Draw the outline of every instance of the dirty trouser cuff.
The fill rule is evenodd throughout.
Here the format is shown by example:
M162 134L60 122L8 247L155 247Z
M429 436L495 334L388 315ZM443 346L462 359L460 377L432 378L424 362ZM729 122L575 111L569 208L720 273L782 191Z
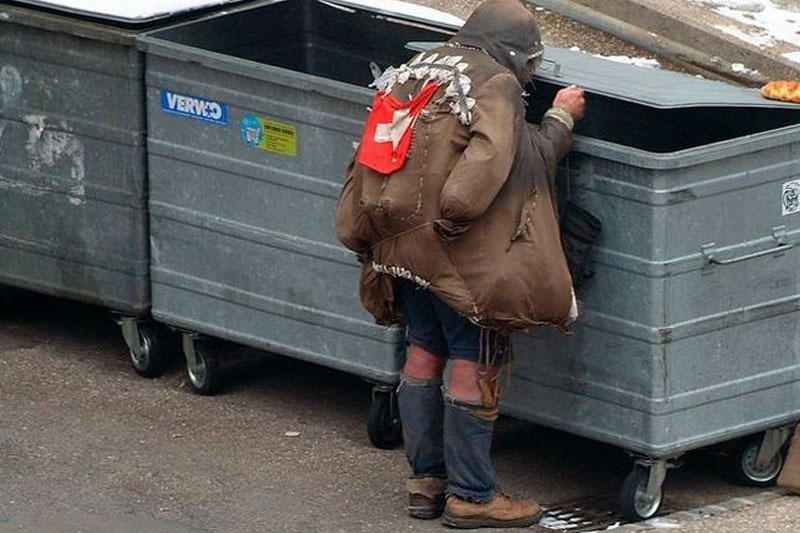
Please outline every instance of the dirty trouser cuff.
M400 377L400 381L401 385L406 384L413 386L420 387L434 387L436 386L441 387L442 383L441 377L433 379L428 379L412 376L402 373Z
M408 492L412 494L420 494L431 499L434 499L444 494L447 486L447 482L445 478L428 476L426 477L412 477L406 481L406 487Z
M449 406L465 411L473 417L490 422L494 422L498 417L499 411L497 406L487 406L480 402L473 402L457 398L446 391L444 393L444 401L445 405Z

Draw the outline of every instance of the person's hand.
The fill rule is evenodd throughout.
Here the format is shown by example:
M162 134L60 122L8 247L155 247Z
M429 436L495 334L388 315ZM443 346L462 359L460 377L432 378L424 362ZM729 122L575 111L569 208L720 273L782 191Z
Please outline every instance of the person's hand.
M559 91L553 101L553 107L558 107L563 109L570 113L570 114L576 122L580 120L585 116L586 106L584 91L576 86L572 85Z

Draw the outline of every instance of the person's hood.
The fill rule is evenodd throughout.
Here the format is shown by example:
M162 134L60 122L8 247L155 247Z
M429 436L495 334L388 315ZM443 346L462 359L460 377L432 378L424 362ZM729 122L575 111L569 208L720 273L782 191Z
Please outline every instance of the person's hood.
M501 65L512 71L517 77L523 87L529 82L535 66L541 59L543 48L540 31L533 15L519 0L486 0L477 8L450 42L479 47L485 51Z

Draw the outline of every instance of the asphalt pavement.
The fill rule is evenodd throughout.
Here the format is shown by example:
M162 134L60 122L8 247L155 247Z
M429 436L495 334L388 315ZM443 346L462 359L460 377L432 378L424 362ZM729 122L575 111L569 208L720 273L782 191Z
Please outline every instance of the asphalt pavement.
M326 531L444 531L437 521L420 522L405 516L404 479L408 472L402 450L377 450L369 444L364 425L370 402L370 385L352 376L285 358L223 343L215 348L226 362L228 378L223 395L203 398L190 392L179 360L161 379L142 380L131 371L126 350L116 325L104 309L0 287L0 532L152 532L156 533ZM502 487L518 497L535 497L551 511L551 517L578 507L588 523L583 529L680 529L688 533L800 532L800 498L739 486L731 480L726 446L689 453L682 468L670 472L665 485L665 501L659 517L649 523L627 526L615 513L617 492L633 463L622 450L510 418L500 418L493 450ZM547 43L607 55L654 56L629 44L546 11L539 11ZM479 0L417 0L465 17Z
M371 387L356 377L300 362L223 343L216 348L227 364L228 377L224 395L201 398L190 391L178 361L162 379L141 379L130 370L126 349L116 325L104 309L14 290L0 292L0 531L110 532L403 531L442 531L439 523L413 520L405 515L404 479L408 472L402 450L381 450L371 447L364 428ZM498 423L493 453L502 487L519 497L534 497L551 510L581 507L598 528L625 523L615 513L617 492L631 467L631 459L619 449L517 420L503 417ZM755 498L763 489L742 488L731 481L725 447L688 454L684 467L670 472L666 482L663 515L741 498ZM796 522L800 511L796 503L788 503L779 511ZM752 509L733 511L745 517Z

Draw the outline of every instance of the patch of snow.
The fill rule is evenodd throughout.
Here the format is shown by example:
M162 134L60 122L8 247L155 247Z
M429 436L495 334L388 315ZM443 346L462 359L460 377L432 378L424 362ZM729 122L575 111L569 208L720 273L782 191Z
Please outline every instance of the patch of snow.
M348 5L370 9L381 12L394 14L398 15L426 21L433 23L460 27L464 24L464 20L455 16L436 9L398 0L326 0L326 3Z
M731 66L731 70L736 73L739 73L753 75L760 75L760 71L746 67L743 63L733 63Z
M638 67L651 68L657 69L661 67L660 62L656 59L637 57L631 57L623 55L617 55L605 56L598 54L593 54L594 57L618 63L633 65Z
M241 0L140 0L124 2L117 0L22 0L25 2L63 10L76 11L104 17L134 21L165 17L174 14L191 11L218 5L243 1Z
M590 54L594 57L614 62L642 67L659 69L661 66L658 60L654 59L638 57L631 57L623 55L616 55L606 56L599 54ZM577 46L573 46L568 50L575 52L588 53Z
M759 48L763 48L772 46L776 43L776 39L768 33L763 31L759 31L756 33L747 33L734 26L715 26L715 28L725 33L755 46Z
M794 11L782 8L777 5L771 0L761 0L764 9L758 12L747 12L729 7L718 7L713 10L724 16L742 23L759 29L768 34L776 41L783 41L800 47L800 10Z
M783 56L791 61L795 62L800 63L800 51L798 51L794 52L784 53Z
M725 7L742 11L753 12L762 12L765 8L764 1L760 0L689 0L691 3L707 5L716 8Z

